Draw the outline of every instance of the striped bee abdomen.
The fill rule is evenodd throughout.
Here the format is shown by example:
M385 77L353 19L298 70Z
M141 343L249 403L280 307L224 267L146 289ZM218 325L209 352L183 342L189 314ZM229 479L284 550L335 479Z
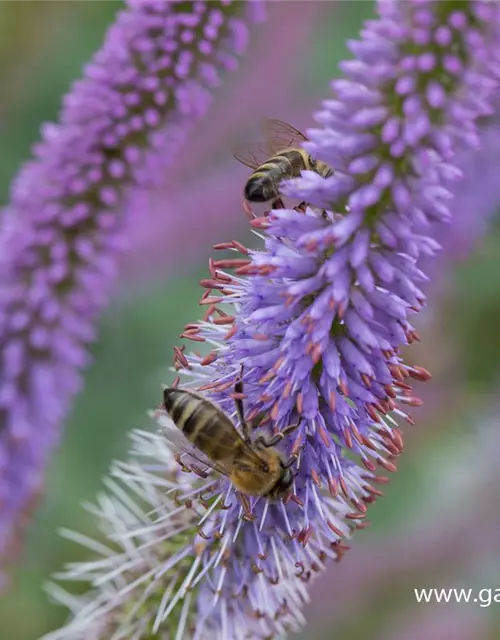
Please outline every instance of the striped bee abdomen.
M176 425L184 434L188 439L192 441L199 427L204 425L207 417L205 403L202 398L180 389L174 388L164 390L164 402L166 411Z
M246 199L251 202L266 202L279 196L279 183L285 179L299 176L302 170L310 168L310 158L308 154L304 149L296 148L283 151L270 159L262 165L258 167L248 180L245 186L244 193Z
M235 441L239 438L231 421L221 409L202 397L189 391L175 388L164 389L164 402L165 410L177 427L194 446L212 459L224 459L233 451Z

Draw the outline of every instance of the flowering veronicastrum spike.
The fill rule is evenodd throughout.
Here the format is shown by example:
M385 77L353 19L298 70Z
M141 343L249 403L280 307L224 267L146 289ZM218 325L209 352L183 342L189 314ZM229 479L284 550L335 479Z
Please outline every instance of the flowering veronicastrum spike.
M148 625L154 624L164 592L172 592L182 584L189 568L188 557L193 550L184 543L196 532L196 512L176 502L176 494L186 488L185 480L172 454L160 437L142 432L134 432L133 458L127 463L115 463L106 485L107 492L99 496L97 505L89 507L90 512L98 516L102 532L112 540L105 546L74 532L62 531L63 535L98 553L101 559L69 565L60 579L89 581L94 587L92 595L78 598L68 595L59 585L51 584L47 589L52 596L66 604L74 613L73 619L62 631L49 634L48 638L136 638L143 637ZM151 595L159 599L153 605L141 596ZM156 522L152 527L148 512L155 514ZM183 616L182 610L175 620L170 621L175 626ZM137 611L130 604L132 599Z
M63 535L97 553L100 559L71 564L57 578L62 581L84 581L90 583L92 591L82 596L73 596L56 583L47 587L52 598L68 607L73 617L61 630L48 634L43 640L131 639L148 637L181 639L196 634L200 637L211 638L212 625L205 625L192 605L198 593L207 541L198 524L214 509L199 500L200 488L194 489L189 483L190 477L180 469L163 436L137 431L132 436L134 443L131 459L125 463L115 463L106 485L107 491L99 497L97 505L88 508L99 519L101 531L110 539L105 545L72 531L64 531ZM220 624L227 629L227 638L239 638L242 629L254 627L255 634L298 627L301 621L299 607L305 596L304 586L289 576L281 581L279 588L271 590L261 576L251 581L246 574L254 575L250 566L240 568L242 580L246 585L250 601L263 610L274 612L281 621L272 627L248 614L248 607L238 601L224 600L227 609L221 611ZM224 567L227 561L226 550L228 535L222 537L209 562L212 568ZM199 597L208 610L215 595L204 588ZM284 610L287 602L295 604L296 612ZM214 481L205 484L205 491L213 490Z
M477 145L476 118L491 112L489 98L496 87L500 68L496 43L500 34L500 4L483 2L379 2L380 19L366 23L361 40L349 44L357 59L341 65L347 78L333 82L333 96L316 116L318 128L309 132L311 154L330 165L334 175L326 179L308 171L288 183L282 191L307 203L294 209L273 210L264 218L252 218L252 226L263 231L264 250L251 252L236 241L219 244L216 249L237 251L242 255L210 261L210 278L201 282L207 291L200 302L208 308L202 323L187 325L183 337L212 347L212 352L187 354L183 348L175 348L175 368L237 421L231 390L242 368L243 399L248 420L257 419L256 434L278 433L291 424L299 425L279 446L287 457L295 456L293 494L286 502L239 495L225 478L208 475L208 481L193 477L189 508L204 507L193 542L194 559L183 584L174 596L169 593L167 611L182 607L188 597L196 606L197 636L244 637L247 619L255 620L250 637L267 637L292 624L300 600L292 584L301 585L330 559L341 558L350 529L363 527L368 506L381 492L373 485L388 480L377 475L377 465L394 472L393 458L403 449L396 418L411 420L403 406L420 404L407 382L430 377L424 369L404 363L399 348L419 338L409 320L425 303L419 259L434 254L439 245L426 234L432 222L449 220L447 183L460 176L452 161L458 145ZM207 471L180 454L179 462L206 479ZM154 413L162 426L168 419L161 409ZM282 599L279 611L268 604Z
M140 209L140 189L164 180L165 168L196 119L208 109L211 89L218 84L221 70L232 69L247 40L247 26L237 15L249 10L243 3L219 2L170 2L151 0L130 1L108 33L103 47L87 67L83 78L66 97L59 124L44 126L42 142L35 147L35 159L24 168L15 182L10 205L6 208L1 236L0 357L0 558L35 493L39 490L44 465L59 436L58 426L81 382L79 372L89 359L84 346L93 339L96 314L105 305L115 270L117 253L123 241L124 210Z

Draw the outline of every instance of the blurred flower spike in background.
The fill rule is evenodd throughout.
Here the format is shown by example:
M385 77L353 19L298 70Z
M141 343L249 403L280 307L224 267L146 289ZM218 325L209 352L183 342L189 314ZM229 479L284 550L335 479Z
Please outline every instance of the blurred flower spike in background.
M377 469L395 470L393 459L403 448L397 419L412 421L404 406L420 404L408 382L429 379L427 370L404 362L399 349L419 338L409 318L425 304L420 259L434 255L440 247L431 236L436 223L449 221L454 213L448 184L461 176L453 161L458 149L478 147L477 119L494 112L491 104L500 74L497 43L500 35L500 4L483 2L448 3L415 1L378 3L379 18L366 24L359 41L348 43L356 59L341 64L345 79L332 82L333 95L314 116L318 127L309 131L307 150L334 170L328 179L309 171L283 186L284 193L306 203L293 209L278 209L261 218L252 216L251 226L263 236L264 248L250 251L237 241L223 242L215 248L233 253L210 262L210 278L201 282L207 290L200 302L208 308L202 322L188 325L182 337L214 347L204 355L176 349L175 366L182 378L218 403L237 422L232 393L242 363L246 419L263 416L256 433L275 436L294 423L298 428L280 444L285 458L296 457L292 499L280 501L238 495L227 479L193 468L189 476L189 457L183 457L184 471L173 470L167 446L155 436L136 434L136 440L148 446L152 463L141 460L144 448L134 452L131 464L115 467L114 473L140 501L134 504L115 484L111 488L119 500L104 497L99 514L112 540L121 543L119 550L97 549L105 559L71 566L62 577L88 580L91 591L75 599L53 585L51 594L70 607L73 618L50 638L80 638L90 616L96 624L95 637L144 638L176 628L179 639L188 630L196 637L270 637L301 625L300 605L306 600L305 582L346 551L344 540L354 528L363 528L368 507L381 492L375 485L388 481ZM163 483L171 492L163 500L153 489ZM153 413L162 427L167 420L163 410Z
M76 83L65 99L58 125L44 125L42 142L34 148L35 158L24 167L12 187L11 202L5 210L1 235L0 372L2 383L0 394L0 504L0 558L5 555L42 484L45 464L57 441L72 398L81 385L80 371L89 361L85 346L94 339L97 314L107 303L120 249L127 240L127 225L132 215L141 216L143 190L162 181L166 162L170 162L196 120L208 110L212 89L219 84L220 71L236 68L236 55L245 49L248 34L245 18L258 18L258 3L197 2L181 3L150 0L130 1L108 33L103 47L85 69L84 79Z

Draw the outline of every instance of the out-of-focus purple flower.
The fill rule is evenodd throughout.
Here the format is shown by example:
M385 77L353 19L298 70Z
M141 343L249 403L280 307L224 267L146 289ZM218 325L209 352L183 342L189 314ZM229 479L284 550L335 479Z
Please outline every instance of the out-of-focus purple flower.
M452 191L454 199L454 221L451 229L446 229L447 233L443 232L441 242L443 249L458 260L466 259L475 248L479 240L486 232L490 221L494 214L498 211L500 203L500 186L495 169L496 161L500 153L500 124L496 116L482 125L480 129L480 147L475 154L465 153L461 154L457 163L465 178L454 185Z
M0 558L15 535L16 528L36 491L40 490L44 465L59 436L59 425L81 383L80 372L89 360L85 347L94 337L96 313L106 304L129 211L141 210L141 190L163 179L166 163L171 162L193 123L208 109L212 89L219 84L220 72L237 66L235 55L245 48L248 34L246 23L239 15L249 10L254 16L259 3L130 1L108 33L103 47L85 69L84 77L66 97L58 125L44 125L42 142L35 147L35 159L26 165L13 185L11 201L5 212L1 236L0 293Z
M190 572L168 606L174 612L195 589L197 637L243 638L250 615L257 618L250 637L264 637L280 633L297 606L285 597L279 613L270 605L273 584L280 599L283 585L306 582L331 559L339 559L345 549L343 542L353 528L363 527L368 505L381 493L373 485L387 479L376 475L377 465L395 471L392 460L403 448L396 420L399 416L411 421L403 406L418 404L407 381L428 379L426 370L404 363L399 348L417 338L409 319L426 301L420 286L427 279L418 266L422 256L432 255L440 248L428 234L431 223L450 219L448 182L460 176L452 161L458 144L476 145L476 118L491 112L489 100L500 73L496 43L500 33L500 5L485 2L457 4L415 1L379 3L380 19L367 23L359 42L349 43L357 59L342 66L346 79L333 82L334 94L315 117L320 128L309 131L309 153L332 166L333 176L326 179L308 171L282 188L285 193L305 201L307 206L272 211L267 217L253 219L253 227L264 231L265 249L251 252L235 241L220 244L217 248L238 251L242 256L210 261L211 277L201 283L207 290L201 301L208 309L202 322L186 326L183 336L214 348L207 353L188 354L176 349L175 368L237 420L231 391L242 367L247 420L263 416L255 432L270 435L294 423L299 426L281 445L285 457L296 456L293 496L286 502L239 495L225 478L194 479L187 507L203 507ZM156 413L161 425L168 419L161 410Z
M228 151L226 163L218 163L212 170L211 158L220 156L222 148L229 150L236 137L241 137L246 128L274 114L300 127L308 119L317 99L315 95L305 95L299 103L296 98L300 80L295 67L310 48L310 41L321 22L333 18L340 7L325 2L306 2L281 3L271 2L266 7L266 23L259 28L259 35L249 46L248 55L252 59L232 79L225 93L225 99L217 101L193 133L192 143L185 146L168 172L168 184L151 192L143 215L134 217L133 244L123 257L120 279L128 289L133 281L162 277L167 271L187 265L219 239L222 228L234 238L244 229L245 217L235 213L235 204L241 200L242 186L247 169L235 161ZM280 33L280 46L273 49L272 57L261 42L272 41L278 29ZM188 166L191 177L197 175L196 180L183 178ZM205 203L210 201L210 211L204 211ZM265 95L265 100L256 100L260 95Z

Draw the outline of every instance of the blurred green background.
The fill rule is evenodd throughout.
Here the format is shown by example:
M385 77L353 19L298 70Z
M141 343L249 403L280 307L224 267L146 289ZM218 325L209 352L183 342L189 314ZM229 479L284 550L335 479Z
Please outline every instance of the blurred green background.
M479 432L495 419L500 357L500 228L494 224L486 240L465 259L443 263L443 284L432 301L432 311L420 321L422 344L411 350L410 359L434 371L426 408L415 412L419 424L406 430L407 448L385 497L371 511L372 528L357 534L351 552L313 590L310 631L303 637L352 639L425 638L499 638L499 605L481 609L471 603L457 613L448 610L452 620L466 620L455 632L449 622L434 623L444 612L414 603L413 586L500 586L500 570L500 533L497 519L485 517L476 522L478 503L485 499L486 487L499 486L494 463L486 480L477 472L484 468ZM184 324L198 318L199 279L205 276L209 245L183 263L155 266L153 276L148 270L146 252L143 257L145 278L128 286L126 267L114 301L100 322L99 340L91 349L95 361L86 374L86 383L68 420L61 445L47 473L46 492L29 527L23 555L0 602L0 640L32 640L63 622L65 611L48 603L42 588L43 582L66 562L85 557L81 549L57 536L56 530L62 526L93 534L95 525L79 504L93 498L112 459L127 454L127 431L149 425L144 411L158 403L162 383L170 380L171 351ZM37 139L40 123L56 120L62 96L99 45L121 2L30 2L5 1L0 4L0 140L0 202L8 202L9 183ZM363 20L374 15L372 2L322 3L316 18L284 69L290 77L283 88L284 99L309 111L326 95L338 61L347 56L346 39L354 37ZM421 566L393 566L394 546L402 557L413 554L412 544L430 531L436 544L456 535L456 526L463 527L463 544L451 558L444 554L442 565L423 552ZM196 159L196 172L187 168L175 187L166 185L158 197L212 175L215 160L223 170L230 155L229 146L207 156L196 157L196 139L191 142L190 152ZM253 48L239 71L229 78L215 105L215 110L241 74L249 73L259 49L259 32L255 31ZM240 241L249 240L240 209L240 183L228 195L227 209L242 217L237 226ZM286 2L273 12L277 24L287 19L287 12L310 12L312 2ZM478 551L474 542L478 529L491 527L493 539ZM345 581L351 585L351 603L332 609ZM219 241L229 239L223 223L216 222ZM490 492L491 510L497 510L498 492ZM164 243L175 242L175 223ZM398 629L418 629L413 637ZM255 127L247 118L241 129ZM367 565L375 572L366 577Z

